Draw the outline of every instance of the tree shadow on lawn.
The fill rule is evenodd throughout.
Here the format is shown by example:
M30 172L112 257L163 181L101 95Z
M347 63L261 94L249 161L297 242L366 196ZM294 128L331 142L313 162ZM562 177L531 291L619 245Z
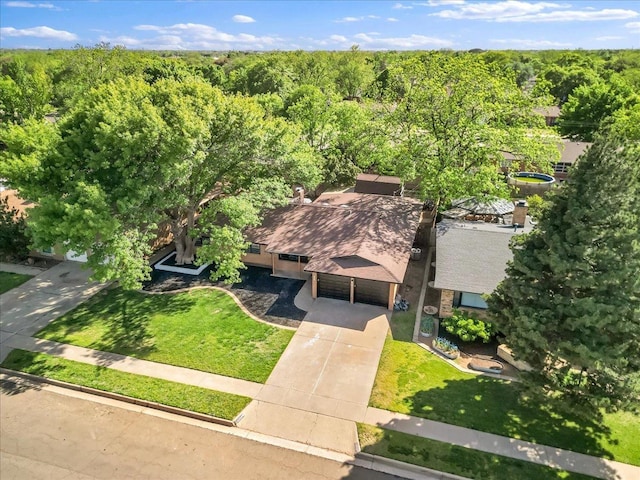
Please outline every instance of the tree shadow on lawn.
M605 439L614 445L617 441L611 438L611 430L597 419L589 419L559 409L550 398L543 404L520 397L519 385L500 381L478 375L475 379L445 380L446 386L420 391L404 400L412 415L514 438L535 443L579 452L598 457L613 459L613 454L605 449L602 444Z
M172 294L152 295L115 288L98 294L90 300L54 322L37 334L38 337L65 343L68 336L102 325L106 327L97 340L90 345L92 349L142 357L155 350L154 339L148 328L151 318L155 315L169 315L183 313L193 306L195 301L186 294Z

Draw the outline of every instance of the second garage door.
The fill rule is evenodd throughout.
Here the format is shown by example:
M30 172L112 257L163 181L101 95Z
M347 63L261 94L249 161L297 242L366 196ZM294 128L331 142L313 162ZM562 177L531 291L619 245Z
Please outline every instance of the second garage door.
M355 302L386 306L388 305L389 287L389 283L370 280L359 279L355 279Z
M318 274L318 296L340 299L350 301L350 278L348 277L324 274Z

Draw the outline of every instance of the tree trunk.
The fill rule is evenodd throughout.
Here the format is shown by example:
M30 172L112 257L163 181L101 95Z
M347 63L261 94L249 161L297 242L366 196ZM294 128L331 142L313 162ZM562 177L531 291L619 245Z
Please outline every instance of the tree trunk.
M178 220L172 222L171 228L174 239L174 243L176 250L176 258L175 260L177 265L193 264L195 257L196 249L195 244L197 240L189 235L195 224L195 209L190 209L187 213L187 221L185 226L182 221Z

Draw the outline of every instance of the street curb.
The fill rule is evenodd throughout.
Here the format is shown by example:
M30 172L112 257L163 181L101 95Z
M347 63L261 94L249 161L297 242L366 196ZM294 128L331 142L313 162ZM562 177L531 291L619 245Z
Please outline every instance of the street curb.
M14 376L21 377L36 383L44 383L59 387L82 392L148 408L150 408L207 422L214 423L229 427L236 427L236 422L213 416L187 410L150 401L135 398L116 393L106 391L39 376L23 372L7 369L0 366L0 373L9 376Z
M404 475L411 475L405 478L420 480L469 480L469 478L435 470L404 462L363 452L359 452L355 454L356 460L361 459L366 463L359 464L359 466L371 465L367 468L385 473L394 474L400 472Z

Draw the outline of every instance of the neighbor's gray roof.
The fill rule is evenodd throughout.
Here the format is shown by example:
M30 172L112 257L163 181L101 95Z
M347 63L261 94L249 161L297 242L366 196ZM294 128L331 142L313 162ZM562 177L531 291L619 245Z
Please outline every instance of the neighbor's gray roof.
M594 143L584 142L577 142L566 139L563 139L563 143L558 146L561 148L561 155L560 162L565 163L569 163L574 164L581 155L587 151L587 149Z
M434 287L440 289L446 289L480 294L491 293L504 277L507 263L513 257L509 247L509 242L514 233L513 227L494 224L487 224L475 222L460 222L443 220L437 227L436 248L436 273ZM531 229L518 229L518 234Z

